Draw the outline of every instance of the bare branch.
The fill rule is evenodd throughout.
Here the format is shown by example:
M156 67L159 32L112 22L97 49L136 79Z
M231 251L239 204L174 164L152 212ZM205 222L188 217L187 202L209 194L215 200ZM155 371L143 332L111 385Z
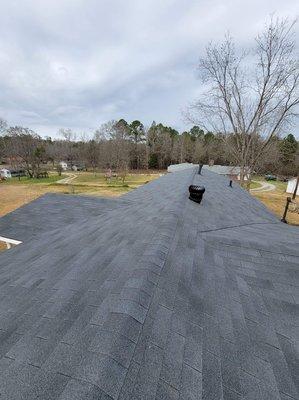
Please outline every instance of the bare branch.
M274 137L278 135L286 124L290 123L296 114L296 108L299 103L298 91L299 81L298 61L295 57L294 26L296 21L283 20L272 18L261 34L257 36L255 49L249 53L236 51L234 44L230 36L226 36L223 43L219 45L210 43L207 48L205 57L200 60L199 68L203 81L210 85L209 90L203 95L201 100L194 104L191 111L196 115L197 120L201 122L201 126L211 126L215 132L224 133L229 145L235 147L232 151L240 161L241 167L254 166Z

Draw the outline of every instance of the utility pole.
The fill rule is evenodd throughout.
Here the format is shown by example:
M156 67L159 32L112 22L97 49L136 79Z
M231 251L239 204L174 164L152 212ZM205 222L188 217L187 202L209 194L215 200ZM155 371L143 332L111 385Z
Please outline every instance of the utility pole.
M292 200L291 197L287 197L286 202L284 213L281 219L281 222L286 223L287 223L287 222L286 218L289 206L289 204L290 204Z

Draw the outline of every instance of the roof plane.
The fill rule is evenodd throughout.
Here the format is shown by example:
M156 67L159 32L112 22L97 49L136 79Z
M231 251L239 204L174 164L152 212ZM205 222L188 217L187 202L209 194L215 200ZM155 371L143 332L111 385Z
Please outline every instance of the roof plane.
M230 189L226 178L207 171L200 176L194 169L169 174L126 195L101 212L88 214L88 204L81 219L72 218L69 222L31 236L22 244L0 255L0 388L3 399L115 400L226 399L297 399L299 387L296 366L298 362L298 280L299 234L297 229L280 223L265 207L236 185ZM202 203L198 205L188 199L188 186L192 183L205 185L206 190Z

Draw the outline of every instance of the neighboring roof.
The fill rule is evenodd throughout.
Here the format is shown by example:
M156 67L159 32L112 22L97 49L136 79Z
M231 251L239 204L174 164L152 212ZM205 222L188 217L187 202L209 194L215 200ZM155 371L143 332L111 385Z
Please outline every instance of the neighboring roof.
M204 167L203 168L212 172L222 175L239 175L240 173L241 168L238 166L231 166L215 165L209 166L211 165L204 165Z
M239 175L241 170L242 169L238 166L233 166L213 165L203 165L203 169L222 175ZM189 169L194 169L194 166L198 168L199 164L187 163L181 163L179 164L175 164L168 166L167 171L170 172L175 172L184 170Z
M297 399L299 387L297 371L298 359L298 287L299 229L281 223L260 203L236 185L229 189L227 178L203 170L201 177L196 168L166 175L122 197L125 204L110 209L100 215L92 215L40 235L0 255L0 390L2 399L117 400L257 399L286 400ZM206 191L201 205L188 200L188 187L190 183L205 185Z
M167 171L170 172L174 172L183 170L193 168L197 165L196 164L190 163L181 163L179 164L173 164L168 166Z

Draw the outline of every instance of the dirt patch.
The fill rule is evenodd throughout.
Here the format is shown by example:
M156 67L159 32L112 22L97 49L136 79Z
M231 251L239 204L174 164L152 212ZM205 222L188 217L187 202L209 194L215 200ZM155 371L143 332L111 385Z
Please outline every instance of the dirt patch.
M45 193L50 192L63 192L63 187L61 188L59 187L54 190L51 186L41 185L20 185L12 185L0 184L0 217L39 197Z
M129 190L125 188L117 189L107 187L103 188L98 188L93 186L53 184L51 185L28 185L30 184L22 185L10 185L0 184L0 217L32 201L46 193L57 193L85 195L100 196L105 196L110 197L119 196Z
M6 243L5 243L1 241L0 242L0 252L3 251L7 250L7 246Z

